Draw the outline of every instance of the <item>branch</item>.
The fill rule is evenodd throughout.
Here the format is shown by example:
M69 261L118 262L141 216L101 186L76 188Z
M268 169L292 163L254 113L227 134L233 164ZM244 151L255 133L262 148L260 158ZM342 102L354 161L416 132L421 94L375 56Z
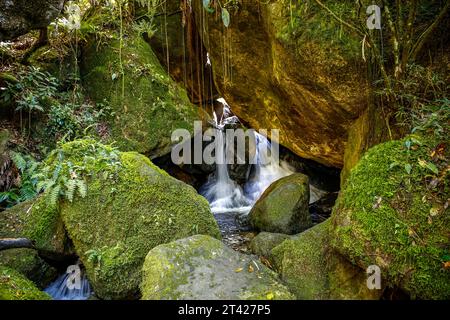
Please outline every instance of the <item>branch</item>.
M335 19L339 22L346 26L352 30L358 33L359 35L363 36L366 34L360 30L355 26L343 20L339 17L330 9L326 6L319 0L314 0L319 6L325 10Z
M4 238L0 239L0 251L8 249L19 248L30 248L35 249L34 245L32 241L26 238Z
M416 43L413 47L413 49L411 53L410 58L414 61L431 35L432 35L434 31L440 23L445 17L450 7L450 1L447 1L445 5L441 10L439 14L435 20L419 37Z

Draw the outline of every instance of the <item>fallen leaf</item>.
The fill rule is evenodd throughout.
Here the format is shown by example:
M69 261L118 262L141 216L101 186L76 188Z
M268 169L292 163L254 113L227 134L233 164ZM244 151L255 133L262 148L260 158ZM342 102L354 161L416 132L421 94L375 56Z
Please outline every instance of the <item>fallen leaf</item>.
M243 268L238 268L234 271L237 273L244 271L243 270Z
M274 296L273 293L269 292L266 296L268 300L273 300Z
M248 268L248 272L250 273L254 272L254 269L252 265L249 265Z

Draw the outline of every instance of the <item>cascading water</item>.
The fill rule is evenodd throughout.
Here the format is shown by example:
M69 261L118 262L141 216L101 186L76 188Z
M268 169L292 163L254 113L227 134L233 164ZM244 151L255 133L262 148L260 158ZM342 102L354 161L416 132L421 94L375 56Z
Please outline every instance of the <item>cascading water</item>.
M236 124L240 121L236 116L232 115L229 107L224 99L219 99L223 106L222 116L218 117L214 112L214 125L216 171L208 179L207 183L200 188L200 193L209 201L211 209L217 220L224 236L224 240L233 246L233 242L236 242L236 233L242 230L244 226L237 225L236 218L244 216L248 214L254 204L267 187L273 182L283 177L293 173L286 163L279 164L278 159L278 155L273 153L269 140L264 136L258 133L254 132L255 152L249 177L243 188L233 180L231 179L228 170L227 147L227 142L225 130L226 125L232 125Z
M47 293L55 300L87 300L93 293L90 285L86 275L83 271L80 271L80 267L78 263L74 268L79 271L78 275L71 272L67 272L61 275L43 291Z

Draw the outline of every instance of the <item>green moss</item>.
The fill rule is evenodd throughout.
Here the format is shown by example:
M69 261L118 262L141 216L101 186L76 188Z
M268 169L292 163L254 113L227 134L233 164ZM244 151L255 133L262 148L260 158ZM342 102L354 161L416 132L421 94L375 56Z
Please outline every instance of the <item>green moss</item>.
M61 213L70 237L73 241L76 251L86 267L88 276L97 295L103 298L133 298L137 293L141 275L140 270L145 257L149 250L157 245L196 234L206 234L220 238L220 232L206 200L191 187L171 177L166 173L152 164L150 160L144 156L133 152L119 153L119 165L114 174L99 174L88 178L87 184L88 188L86 198L76 197L72 203L65 201L61 204Z
M426 165L433 162L441 170L445 164L440 160L431 158L430 154L438 142L431 139L415 136L411 136L402 140L383 143L370 149L352 171L333 211L333 221L334 227L333 246L347 257L364 268L373 263L381 267L383 277L389 284L400 286L414 297L428 299L448 299L450 295L450 271L442 266L449 258L449 240L450 216L444 206L448 192L448 174L444 174L437 188L429 187L430 180L437 177ZM408 175L408 166L412 167Z
M286 240L272 250L272 256L276 268L280 273L282 278L296 295L298 299L326 299L328 296L328 281L324 251L328 247L327 236L327 231L329 224L329 220L303 232L296 239Z
M0 238L15 237L24 237L34 241L36 248L44 252L62 254L66 253L67 248L67 239L63 223L59 214L59 209L48 205L44 197L38 197L37 199L24 202L6 210L0 213Z
M208 236L197 235L155 247L147 255L143 268L143 280L141 285L142 299L224 299L257 300L280 299L292 299L292 295L285 286L278 282L276 274L249 256L238 253L225 246L222 242ZM252 271L248 271L251 265Z
M81 66L83 83L90 97L99 103L108 100L116 115L109 122L111 129L111 140L117 141L117 146L124 151L135 151L153 156L161 155L169 152L172 144L171 137L173 129L182 129L193 130L193 122L199 118L197 114L198 109L189 102L186 92L173 81L162 67L153 51L140 35L130 34L125 35L122 50L122 66L119 62L119 41L113 39L108 43L100 46L94 42L85 49Z
M8 267L17 271L24 275L35 283L41 289L45 288L57 275L57 271L43 260L39 256L35 249L19 248L17 249L11 249L0 251L0 265Z
M276 232L288 234L293 234L301 232L311 226L311 218L308 209L309 196L308 177L302 174L296 173L278 180L270 185L256 202L249 215L252 226L258 230L272 232Z
M0 266L0 300L51 300L51 297L47 294L39 290L33 283L18 272L10 268Z
M323 60L330 61L336 68L343 59L347 61L360 59L360 39L353 34L344 26L338 22L328 13L316 4L298 0L285 0L277 2L274 6L278 12L278 19L274 20L277 39L286 44L292 47L292 49L300 53L307 45L311 49L315 47L320 52L326 54ZM329 1L325 4L344 21L356 21L355 3L352 1Z

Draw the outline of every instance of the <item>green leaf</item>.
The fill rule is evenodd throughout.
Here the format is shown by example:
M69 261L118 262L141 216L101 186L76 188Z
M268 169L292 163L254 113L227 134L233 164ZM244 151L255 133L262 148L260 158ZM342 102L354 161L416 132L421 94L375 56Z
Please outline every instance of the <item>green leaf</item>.
M210 7L211 3L211 1L209 0L203 0L203 6L206 11L210 13L213 13L214 12L214 8Z
M432 162L427 162L426 167L430 170L435 174L438 174L439 172L439 171L435 164L431 163Z
M222 20L225 27L229 27L230 23L230 15L229 11L225 8L222 8Z
M405 171L408 173L406 174L410 174L412 170L412 168L411 164L407 163L409 164L405 164Z

